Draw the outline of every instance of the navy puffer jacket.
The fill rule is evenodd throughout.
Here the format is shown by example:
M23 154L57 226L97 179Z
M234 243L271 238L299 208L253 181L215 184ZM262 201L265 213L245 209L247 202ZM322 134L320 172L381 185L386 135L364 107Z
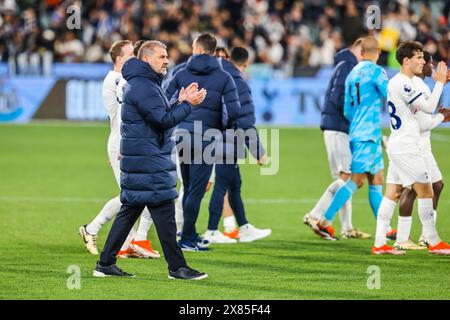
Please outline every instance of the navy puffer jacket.
M157 205L174 199L178 196L176 188L177 177L176 172L176 166L171 155L175 145L171 138L175 126L185 119L192 111L192 106L187 102L170 105L161 88L162 76L158 74L146 63L133 57L125 63L122 70L122 74L127 83L124 90L122 110L121 141L121 203L129 205Z
M205 130L213 128L221 130L225 127L229 127L233 126L240 113L240 106L235 84L231 76L222 69L216 57L207 54L193 55L187 62L185 67L175 73L166 90L166 95L169 100L183 87L186 88L191 82L197 82L200 88L205 88L207 91L207 95L204 101L195 108L190 116L178 126L184 129L194 133L194 121L202 121L202 129ZM224 110L227 115L228 122L223 124L223 112ZM225 104L225 110L222 109Z
M251 90L248 84L244 79L241 73L232 62L221 58L219 61L222 65L223 69L232 76L237 88L239 101L241 106L239 118L237 120L237 127L246 131L251 130L252 134L249 136L255 138L255 140L246 139L245 141L246 145L253 157L259 160L265 155L265 150L260 141L258 133L255 124L256 120L255 115L255 107L253 101ZM243 156L239 155L240 159Z
M335 67L326 92L324 107L321 116L321 123L320 128L323 130L329 130L347 133L349 132L349 122L343 114L344 101L345 95L345 82L347 77L350 72L358 63L357 59L353 53L348 49L343 49L336 54L335 59Z

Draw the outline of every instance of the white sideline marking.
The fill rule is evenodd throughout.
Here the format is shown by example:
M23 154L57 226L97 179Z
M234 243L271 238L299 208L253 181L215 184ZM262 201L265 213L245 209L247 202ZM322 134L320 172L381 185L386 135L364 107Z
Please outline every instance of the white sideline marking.
M101 203L110 200L110 198L103 198L75 197L38 197L6 196L0 196L0 201L11 202L42 202L65 203ZM319 199L307 198L301 198L297 199L289 198L268 198L264 199L250 198L246 198L248 199L243 199L246 204L267 205L275 205L279 204L283 205L302 204L306 204L315 203ZM359 200L353 200L353 203L363 204L364 203L368 203L368 200L357 199ZM443 199L439 202L450 203L450 199ZM210 198L205 197L204 200L209 202Z
M36 120L26 123L0 123L0 127L12 127L16 126L39 127L70 127L68 128L89 127L95 128L104 127L109 128L109 120L86 121L54 120ZM302 130L320 130L317 126L274 125L273 125L262 125L256 127L260 128L277 129ZM431 136L432 140L450 142L450 136L446 135L438 134L433 132ZM450 127L441 127L438 129L450 130Z
M72 128L83 128L87 127L90 128L94 128L109 127L109 123L107 120L103 121L87 121L83 122L79 121L55 120L34 120L28 123L0 123L0 127L39 127Z
M431 138L432 140L442 142L450 142L450 136L439 134L432 133Z

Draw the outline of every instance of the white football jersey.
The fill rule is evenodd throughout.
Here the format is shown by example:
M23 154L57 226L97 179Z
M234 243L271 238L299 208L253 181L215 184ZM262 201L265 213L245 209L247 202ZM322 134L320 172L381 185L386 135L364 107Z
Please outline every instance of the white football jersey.
M117 87L122 77L121 73L113 71L109 71L103 82L103 95L104 105L109 117L110 121L110 126L111 130L110 135L108 141L108 151L113 152L120 152L120 106L119 101L117 95Z
M431 143L431 130L438 126L444 119L443 115L439 114L435 115L429 114L419 110L415 115L417 120L418 120L419 126L421 130L420 139L419 145L420 145L422 151L427 152L432 152ZM427 96L431 96L431 91L427 84L419 77L414 77L414 79L420 87L420 90L426 94Z
M388 106L391 119L391 133L388 145L388 153L395 154L416 153L420 152L420 141L421 133L419 123L415 115L419 110L425 110L430 113L435 109L440 96L442 92L443 84L437 82L431 96L429 89L425 89L423 81L417 77L410 78L400 72L389 81L388 88Z
M124 78L123 79L122 77L117 86L116 93L118 101L121 107L123 100L124 87L127 82Z

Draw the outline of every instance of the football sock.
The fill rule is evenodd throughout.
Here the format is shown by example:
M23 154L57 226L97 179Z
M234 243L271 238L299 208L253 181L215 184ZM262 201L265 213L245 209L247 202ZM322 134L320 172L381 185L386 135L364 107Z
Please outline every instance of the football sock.
M135 238L136 234L136 229L134 225L133 227L130 231L130 232L122 246L120 250L120 251L124 251L128 249L132 240Z
M407 242L409 239L412 223L412 216L406 217L399 216L398 221L398 227L397 234L396 243L401 244Z
M151 215L147 208L145 208L142 213L139 223L136 235L134 239L134 240L139 241L147 240L148 233L151 226L153 222Z
M99 214L95 217L93 221L86 226L86 230L89 234L93 235L97 235L102 226L107 222L116 216L119 212L121 207L121 203L119 197L115 197L107 202L102 209Z
M437 212L438 211L434 210L434 222L436 228L437 215ZM421 238L425 237L425 233L423 229L423 226L422 229Z
M183 185L181 185L178 198L176 201L175 206L175 218L177 230L177 233L181 232L183 228L184 221L183 210L183 204L182 206L184 191Z
M223 218L223 225L225 229L228 229L235 228L236 224L236 220L234 215L226 217Z
M369 185L369 200L375 219L377 218L377 214L381 203L383 198L382 190L382 186L380 185Z
M418 199L418 206L419 216L422 223L423 229L423 234L433 247L441 241L438 235L435 225L434 218L433 201L430 197L426 199Z
M325 219L330 222L332 221L337 213L351 197L354 192L359 188L357 186L350 178L336 193L332 200L330 205L324 214Z
M352 220L352 198L350 198L344 205L340 212L341 228L341 232L344 233L353 229Z
M386 237L386 233L388 232L391 220L394 213L395 207L396 209L397 202L391 200L385 197L384 196L380 205L377 217L377 224L375 242L375 247L381 247L387 243Z
M309 214L313 219L319 220L322 218L323 214L325 211L329 206L335 194L339 188L343 186L346 183L342 180L340 179L336 179L338 180L333 181L327 188L315 206Z

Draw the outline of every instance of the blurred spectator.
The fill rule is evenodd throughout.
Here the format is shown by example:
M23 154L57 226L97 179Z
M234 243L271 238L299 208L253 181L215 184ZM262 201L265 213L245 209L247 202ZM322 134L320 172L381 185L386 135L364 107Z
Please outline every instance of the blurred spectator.
M342 19L342 32L344 40L345 46L347 47L354 43L358 38L367 33L367 32L364 26L364 22L361 18L363 14L357 7L354 1L352 0L347 2L345 9L345 13Z
M155 39L167 43L172 64L177 64L187 59L191 54L191 44L196 35L202 32L211 32L216 35L220 46L247 46L255 63L265 63L289 72L297 68L319 67L333 64L335 52L352 43L359 37L368 33L364 19L368 5L377 4L381 7L383 29L370 33L378 35L383 49L382 64L388 64L399 41L414 39L423 43L436 59L450 60L448 17L450 10L450 1L386 0L230 0L142 0L138 1L124 0L45 0L41 1L21 0L0 0L0 59L4 62L9 61L17 72L25 73L48 72L52 60L59 62L109 62L108 49L114 40L128 39L134 42L140 39ZM80 30L68 30L66 22L71 13L66 10L71 5L80 5L82 21Z
M55 52L59 60L65 62L80 62L83 60L84 48L83 44L80 40L76 38L75 32L69 31L64 34L63 38L55 43Z

